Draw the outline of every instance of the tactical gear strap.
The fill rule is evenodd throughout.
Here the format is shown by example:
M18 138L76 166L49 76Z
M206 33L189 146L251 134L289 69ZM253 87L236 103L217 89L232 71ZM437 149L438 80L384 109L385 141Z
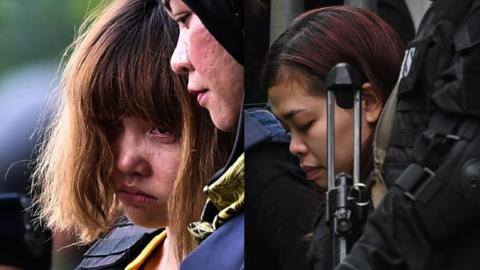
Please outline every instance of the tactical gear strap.
M419 165L412 162L397 180L395 184L403 190L405 195L411 200L416 201L416 200L425 205L438 190L442 186L439 182L434 180L435 173L426 167L422 167Z
M383 176L383 167L392 131L397 103L398 80L391 94L384 107L377 125L374 136L373 148L374 164L374 170L372 176L372 186L371 195L374 208L376 208L386 193L387 189Z
M402 189L407 197L413 200L417 200L425 206L431 198L438 190L442 185L435 177L435 172L442 163L445 157L453 146L459 140L470 140L475 133L476 129L472 124L464 124L468 120L438 112L432 116L429 128L418 137L415 143L414 150L414 158L417 163L411 163L396 181L396 185Z
M150 242L154 237L161 233L164 229L155 230L142 228L134 225L125 218L119 221L114 229L113 229L103 238L97 241L84 255L82 262L77 266L76 270L99 269L123 269L142 251L146 244Z

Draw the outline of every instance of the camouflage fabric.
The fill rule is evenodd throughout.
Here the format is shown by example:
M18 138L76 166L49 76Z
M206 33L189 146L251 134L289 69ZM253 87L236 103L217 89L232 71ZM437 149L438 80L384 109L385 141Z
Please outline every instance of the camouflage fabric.
M193 238L198 241L202 241L206 238L233 216L241 211L244 206L244 193L245 189L244 168L244 154L242 154L228 170L216 181L211 185L205 187L204 191L208 195L206 206L213 204L219 211L212 221L205 221L203 215L201 221L191 223L188 227L188 229Z

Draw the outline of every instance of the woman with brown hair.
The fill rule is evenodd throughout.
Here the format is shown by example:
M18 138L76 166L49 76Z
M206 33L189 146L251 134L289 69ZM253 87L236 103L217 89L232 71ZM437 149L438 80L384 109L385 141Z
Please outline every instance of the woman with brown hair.
M400 68L403 52L403 45L394 31L376 15L362 9L343 6L318 9L307 12L296 19L293 23L274 43L270 49L264 72L264 79L273 111L292 135L290 146L291 153L299 157L307 178L321 187L326 188L326 97L325 82L327 73L337 64L341 62L349 63L358 69L366 81L362 86L362 140L364 153L362 173L365 178L372 169L371 142L376 123L384 104L395 84ZM335 125L336 137L336 173L344 171L349 172L353 167L353 110L345 110L335 106L336 121Z
M178 34L178 27L168 17L156 0L118 0L99 10L84 23L77 38L71 47L72 51L64 70L58 93L59 104L41 150L36 178L40 192L37 202L41 208L41 216L53 230L72 232L79 236L81 243L88 243L108 233L107 240L95 245L79 268L98 267L103 263L93 259L109 241L115 243L109 236L118 237L112 228L123 215L135 224L149 229L161 229L149 234L153 240L138 258L130 264L128 269L156 267L163 269L178 269L178 262L196 246L186 230L187 225L199 216L206 198L200 191L211 175L225 160L229 139L219 133L208 117L187 93L185 78L170 71L169 58L173 51ZM124 258L110 263L109 267L123 268L142 250L138 248L134 251L123 251ZM171 200L175 200L175 207L171 207Z
M362 163L361 173L362 179L366 179L373 169L372 141L375 128L384 104L395 84L400 68L403 52L403 46L401 40L389 26L373 13L357 8L341 6L311 10L299 16L273 44L268 54L263 78L273 112L291 134L290 152L297 157L306 177L325 192L327 184L327 102L325 84L327 73L337 64L341 62L349 63L359 70L365 81L362 85L361 123ZM334 125L336 137L335 166L335 174L342 172L352 173L353 167L353 109L343 109L335 105L335 121ZM325 226L324 213L322 208L310 249L309 262L311 268L328 270L329 250L328 230Z

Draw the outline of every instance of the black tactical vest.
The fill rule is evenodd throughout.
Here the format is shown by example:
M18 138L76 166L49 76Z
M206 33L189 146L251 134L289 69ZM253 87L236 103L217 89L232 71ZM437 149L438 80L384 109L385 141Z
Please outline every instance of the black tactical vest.
M430 246L430 251L426 250L424 269L475 269L480 261L477 255L480 250L477 244L470 244L480 241L480 217L478 209L480 205L480 34L480 1L464 0L436 0L426 14L414 40L409 43L400 76L395 122L384 166L384 178L387 186L400 188L412 203L404 209L412 209L411 217L418 226L417 231L426 237L419 242L425 241L425 246ZM402 238L402 232L398 231L398 237Z
M115 228L110 231L107 235L96 242L84 255L82 262L75 268L79 270L94 269L111 270L118 269L125 269L126 266L137 257L144 248L154 237L160 233L163 229L155 230L147 229L137 226L125 219L117 224Z
M441 160L441 156L433 157L422 157L422 153L414 153L413 149L422 137L422 133L429 129L440 134L456 136L471 137L475 131L471 128L467 130L461 130L458 123L467 118L476 118L480 116L480 49L480 13L478 1L467 0L451 1L435 1L425 16L415 38L408 46L402 68L398 93L398 101L394 127L392 133L384 168L386 182L389 187L393 185L398 177L411 162L430 163L432 167L436 167ZM459 134L464 132L469 134Z
M367 221L362 235L346 258L335 270L386 269L396 270L451 269L478 269L480 249L480 175L480 0L436 0L424 16L416 37L408 46L401 71L397 97L398 98L394 124L384 166L384 180L390 189Z

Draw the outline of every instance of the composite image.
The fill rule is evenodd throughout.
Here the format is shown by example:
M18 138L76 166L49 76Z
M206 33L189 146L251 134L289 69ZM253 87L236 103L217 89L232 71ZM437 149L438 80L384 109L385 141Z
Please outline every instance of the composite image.
M0 0L0 270L459 270L480 269L480 78L480 0L63 0Z

